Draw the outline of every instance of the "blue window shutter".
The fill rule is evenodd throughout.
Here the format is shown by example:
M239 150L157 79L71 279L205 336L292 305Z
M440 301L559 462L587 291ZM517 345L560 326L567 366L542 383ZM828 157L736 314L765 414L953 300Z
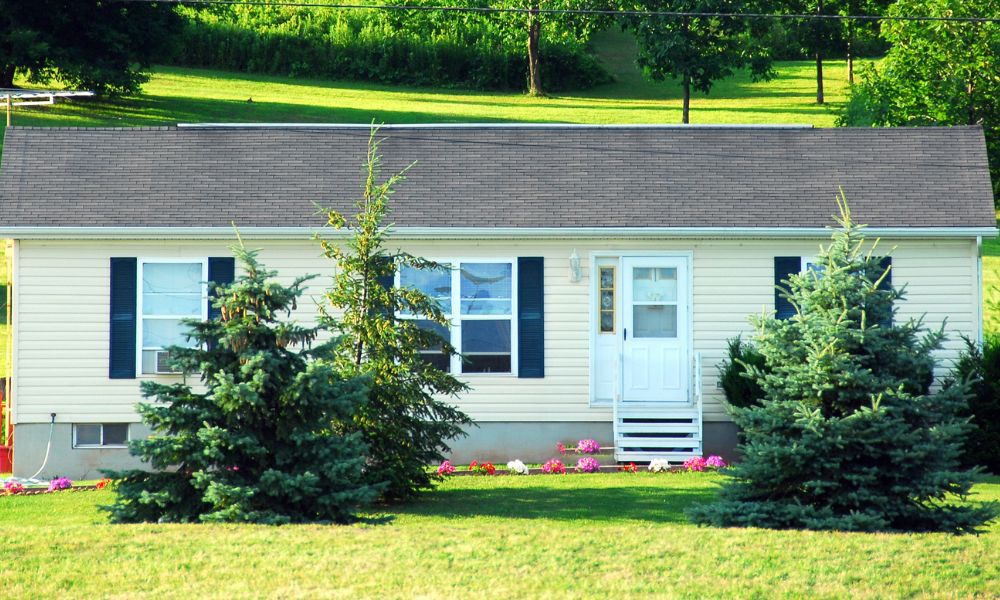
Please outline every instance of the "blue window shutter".
M542 257L519 257L518 265L518 378L544 378L544 262Z
M213 302L216 296L215 287L228 285L234 282L235 276L235 259L232 257L208 257L208 271L209 289L208 310L209 320L221 317L221 310L213 306Z
M788 286L784 283L792 274L798 274L801 270L801 257L796 256L792 257L774 257L774 302L776 313L775 318L782 320L788 319L796 314L796 309L788 299L784 297L784 290Z
M8 286L4 284L0 286L0 324L7 324L7 300Z
M110 262L110 332L109 377L113 379L132 379L136 377L137 349L136 345L137 301L137 259L133 257L111 257Z

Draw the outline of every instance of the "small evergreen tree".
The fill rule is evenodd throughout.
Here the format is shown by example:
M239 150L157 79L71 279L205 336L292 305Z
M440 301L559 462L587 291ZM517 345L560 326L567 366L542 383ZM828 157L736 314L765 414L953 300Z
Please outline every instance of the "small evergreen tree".
M955 366L953 379L946 384L951 385L958 381L971 381L972 396L969 401L969 408L967 413L971 419L971 429L965 441L965 450L963 464L967 466L981 466L994 474L1000 474L1000 335L991 332L985 336L982 344L966 338L966 347Z
M189 320L189 336L198 344L193 348L170 348L171 357L185 373L200 372L205 391L195 391L186 383L165 384L149 381L142 382L142 395L158 402L139 404L141 419L156 432L148 439L131 442L131 452L145 460L155 471L135 470L110 474L119 480L117 501L107 509L116 522L164 521L169 522L216 521L280 524L313 521L349 522L353 508L376 499L377 487L362 482L366 449L359 435L335 433L332 424L349 420L365 398L366 382L360 378L342 378L329 363L315 360L330 355L333 344L312 345L320 330L281 319L289 316L309 277L300 277L287 287L274 281L275 272L265 270L242 244L232 249L246 273L233 284L215 289L221 317L204 322Z
M444 459L448 441L464 434L463 426L473 423L469 417L440 398L453 397L469 388L464 383L426 361L420 350L434 347L448 356L456 354L453 346L429 328L420 327L420 320L448 327L450 322L436 302L414 288L398 288L392 285L394 275L399 268L437 269L443 266L400 251L389 252L384 243L391 226L384 224L389 212L389 201L395 185L404 179L404 171L380 181L379 145L374 128L369 139L363 197L356 203L358 211L355 222L348 226L351 236L344 246L321 240L324 255L336 262L336 271L320 318L341 335L337 355L337 368L343 372L371 377L373 382L367 401L355 417L352 429L362 433L371 453L367 471L370 481L388 481L383 498L390 501L405 500L433 483L427 466ZM337 229L347 226L346 218L332 209L325 209L328 225ZM414 318L397 319L401 312Z
M759 369L765 368L764 357L751 342L743 340L739 335L728 340L727 358L718 366L719 378L728 404L737 407L745 407L759 404L764 394L761 387L754 378L750 377L747 369L755 367Z
M863 227L853 223L845 200L839 199L841 216L830 246L820 249L820 269L789 277L786 294L799 313L786 321L764 315L754 318L757 348L765 356L766 368L749 369L766 394L760 406L730 409L734 420L744 433L743 462L737 465L724 485L719 502L695 508L691 514L696 522L715 525L874 531L973 531L996 515L996 505L970 505L951 501L967 496L974 473L959 470L963 441L970 428L959 415L966 408L967 386L959 383L932 394L934 352L945 338L941 330L922 335L922 322L913 320L897 325L884 323L893 303L906 297L902 289L878 289L886 271L863 239Z

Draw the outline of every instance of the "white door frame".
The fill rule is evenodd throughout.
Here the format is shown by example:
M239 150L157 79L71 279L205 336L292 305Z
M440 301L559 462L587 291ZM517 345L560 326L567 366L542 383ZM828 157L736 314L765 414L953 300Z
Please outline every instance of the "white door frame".
M686 300L688 308L686 318L687 329L686 342L686 355L683 359L684 367L688 369L688 403L694 402L694 378L699 374L691 373L694 347L693 292L693 251L671 250L632 250L608 250L590 251L589 256L589 329L589 387L590 405L596 407L609 407L613 402L621 399L624 380L622 368L623 356L622 331L617 332L617 365L615 397L611 399L596 397L596 348L599 317L597 304L599 299L596 283L598 275L597 259L617 259L616 272L618 279L616 285L618 290L615 309L619 319L623 319L623 289L622 258L655 258L662 257L683 259L687 262Z

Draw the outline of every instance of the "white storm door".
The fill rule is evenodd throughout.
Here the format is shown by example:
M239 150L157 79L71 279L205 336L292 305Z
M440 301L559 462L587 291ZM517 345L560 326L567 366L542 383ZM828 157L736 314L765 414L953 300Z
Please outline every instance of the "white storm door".
M688 259L683 257L624 257L622 262L623 296L622 400L637 402L685 402L689 401L688 346Z

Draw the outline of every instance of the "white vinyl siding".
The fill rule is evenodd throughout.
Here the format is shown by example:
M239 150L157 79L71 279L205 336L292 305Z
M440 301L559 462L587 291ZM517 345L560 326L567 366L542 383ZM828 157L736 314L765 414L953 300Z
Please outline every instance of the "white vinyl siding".
M727 338L750 331L747 315L773 309L773 256L813 256L822 240L691 240L659 241L615 240L514 241L456 240L433 242L398 242L403 249L417 255L508 259L513 256L542 256L545 261L545 378L519 379L508 374L479 374L465 378L473 387L457 404L477 421L611 421L610 408L589 406L591 306L590 253L621 250L690 251L693 256L693 351L703 354L702 376L706 420L726 420L715 368L723 357ZM140 380L162 376L141 375L137 380L108 379L109 300L109 256L165 256L196 259L228 255L227 242L20 241L15 306L16 346L14 387L15 421L21 423L49 423L49 413L56 412L60 422L88 423L135 422ZM928 327L937 327L947 317L948 340L939 356L942 376L963 346L959 334L978 335L977 249L975 240L885 240L882 247L893 249L893 285L906 285L907 299L898 303L900 320L923 317ZM294 316L310 324L315 320L315 305L333 270L314 242L251 240L249 245L263 249L259 259L288 282L302 273L317 273ZM576 283L569 282L569 258L575 248L580 256L583 277Z

